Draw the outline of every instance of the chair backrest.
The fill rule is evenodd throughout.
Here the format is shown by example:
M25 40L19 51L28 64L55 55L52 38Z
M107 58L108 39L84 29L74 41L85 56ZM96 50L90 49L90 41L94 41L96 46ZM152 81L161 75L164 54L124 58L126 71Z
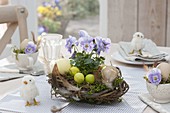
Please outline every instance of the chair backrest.
M27 38L28 38L28 34L27 27L26 19L28 15L28 13L25 7L18 5L6 5L4 6L0 6L0 24L5 23L9 24L8 25L8 27L6 31L2 37L0 41L0 54L1 54L6 45L9 43L12 36L15 31L17 26L19 27L20 41L20 42Z

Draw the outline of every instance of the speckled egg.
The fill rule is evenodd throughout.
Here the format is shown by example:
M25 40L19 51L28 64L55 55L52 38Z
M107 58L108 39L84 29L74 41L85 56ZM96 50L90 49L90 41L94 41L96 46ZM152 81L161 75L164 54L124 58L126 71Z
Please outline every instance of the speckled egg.
M170 73L170 64L169 63L165 63L164 62L160 63L157 67L158 68L161 70L162 77L164 81L167 81L168 78Z

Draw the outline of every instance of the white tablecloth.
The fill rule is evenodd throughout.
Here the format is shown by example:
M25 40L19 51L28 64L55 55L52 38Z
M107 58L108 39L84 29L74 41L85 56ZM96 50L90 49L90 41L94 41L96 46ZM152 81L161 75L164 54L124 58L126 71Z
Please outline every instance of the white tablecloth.
M138 95L142 93L147 93L145 83L143 77L145 73L141 66L131 65L125 64L118 62L114 61L111 57L112 54L117 51L118 44L112 44L111 47L110 53L108 54L104 54L104 57L106 57L106 64L110 64L110 61L112 61L112 64L116 65L121 65L120 67L122 71L124 77L127 82L130 86L130 88L128 92L123 96L123 102L121 102L121 103L108 106L104 105L103 106L99 106L100 108L97 106L86 104L78 104L80 103L71 104L62 111L62 113L69 112L69 113L73 111L74 112L73 110L80 112L86 112L86 109L89 113L89 111L94 112L93 109L95 109L95 112L101 112L105 113L107 111L112 113L115 112L126 113L128 112L133 113L139 112L141 113L144 109L146 105L143 103L138 99ZM14 90L20 86L21 79L17 79L9 81L1 83L0 84L0 98ZM50 98L49 88L44 89L46 90L40 97L38 97L40 100L42 104L43 102L41 99L42 98L41 96L45 95L49 98L46 98L48 101ZM160 51L164 51L170 54L170 48L166 47L159 47L159 48ZM144 113L155 113L153 110L148 107L145 109ZM66 57L68 57L68 55L63 46L62 48L62 54ZM47 85L48 88L49 86L49 84L47 82L42 85ZM35 108L37 109L33 111L36 113L39 109ZM44 79L45 81L45 77L41 76L43 81ZM3 100L1 100L0 103L1 105ZM48 110L49 112L49 108L44 108ZM43 88L41 85L40 86L40 88ZM40 80L42 79L38 79L36 80ZM56 101L53 103L57 103ZM45 100L44 99L44 101L45 104ZM13 102L15 103L14 105L17 103ZM127 66L125 67L122 66ZM17 98L20 99L22 98Z
M143 77L145 73L145 71L143 69L139 68L130 68L121 66L120 68L122 71L123 76L125 80L126 80L130 87L129 91L122 97L122 102L118 103L114 103L109 105L94 105L83 103L77 103L79 102L69 104L67 107L62 110L62 113L70 113L70 111L73 113L92 113L96 112L101 113L114 113L112 112L119 113L135 113L139 112L140 113L144 110L146 106L138 97L138 95L146 91L145 81L144 81ZM40 91L40 95L37 99L42 103L39 106L27 107L24 106L25 104L24 100L21 99L17 90L15 93L10 94L3 98L0 102L0 109L7 110L9 110L17 112L24 112L29 113L32 111L34 111L34 113L50 113L50 110L51 106L56 105L58 105L59 101L57 100L51 100L50 91L50 85L47 83L46 76L39 76L41 77L36 77L36 83Z

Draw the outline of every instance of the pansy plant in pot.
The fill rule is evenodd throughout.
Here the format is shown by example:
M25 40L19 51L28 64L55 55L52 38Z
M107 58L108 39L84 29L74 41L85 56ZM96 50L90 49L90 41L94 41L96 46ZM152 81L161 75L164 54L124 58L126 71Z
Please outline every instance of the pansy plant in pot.
M148 71L145 77L147 89L149 93L152 97L155 102L160 103L166 103L170 102L170 64L166 63L161 63L156 66L150 69L146 66L145 67L146 70Z
M108 66L104 64L104 62L105 58L101 56L101 52L108 52L109 49L111 45L111 41L109 38L95 37L95 38L90 36L86 31L80 29L79 34L79 39L76 39L76 37L70 36L66 40L66 44L65 46L67 50L71 53L71 58L67 59L62 58L57 60L49 80L52 86L52 90L55 92L51 95L55 95L59 94L67 99L71 101L82 101L90 103L97 103L95 104L104 103L110 103L117 100L120 100L119 96L120 97L127 92L129 88L128 84L124 81L119 68L112 66Z
M38 51L40 43L40 39L37 40L39 41L35 41L35 37L33 37L33 40L29 39L24 39L21 43L19 48L15 46L13 48L12 52L12 56L16 64L20 70L29 70L33 68L33 66L37 60L38 55L39 51Z

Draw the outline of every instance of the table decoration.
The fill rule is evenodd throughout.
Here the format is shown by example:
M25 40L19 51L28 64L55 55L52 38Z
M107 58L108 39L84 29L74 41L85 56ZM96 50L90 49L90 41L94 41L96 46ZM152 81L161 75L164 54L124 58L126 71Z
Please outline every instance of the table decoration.
M147 89L149 93L152 97L155 102L160 103L169 103L170 101L170 83L169 85L170 81L170 64L166 63L160 63L160 64L150 69L146 66L145 67L148 71L145 77L144 78L146 79L146 83Z
M130 54L134 54L132 53L137 52L141 55L142 55L142 49L144 48L144 44L143 43L144 37L143 33L139 32L136 32L133 36L133 38L131 42L132 50L130 53Z
M22 41L19 48L16 46L13 47L12 50L13 48L12 53L12 57L14 60L16 64L20 70L30 70L32 69L34 64L36 63L39 51L37 50L41 47L39 47L41 39L38 39L38 41L35 41L35 37L33 33L32 32L33 37L32 41L31 39L26 39Z
M70 35L68 39L66 39L66 44L65 46L70 53L72 54L69 60L63 58L62 61L67 63L63 63L62 64L61 59L57 60L52 72L52 74L49 74L49 82L52 86L52 90L51 94L57 96L59 95L71 101L78 101L98 104L105 103L111 103L115 101L119 101L121 96L127 92L129 88L128 84L126 82L123 78L121 72L121 71L118 67L110 66L105 65L104 62L105 58L101 56L101 52L108 52L111 42L109 38L96 37L94 38L89 35L86 31L80 29L79 34L80 38L78 40L74 37ZM63 68L66 67L68 68Z
M119 42L119 47L118 51L119 53L125 60L137 63L141 62L145 63L146 62L166 61L170 60L169 59L169 54L165 52L161 51L159 51L156 44L150 39L144 38L144 35L142 33L138 32L136 32L133 36L132 41L130 42L122 42L124 41Z
M145 51L142 51L142 55L136 53L132 54L129 53L132 51L130 42L119 42L119 46L118 51L119 53L125 60L133 62L149 62L164 61L168 61L169 59L169 54L165 52L161 51L158 50L157 47L153 41L149 39L145 39L144 41L146 42L144 49L143 50Z
M41 103L37 101L36 102L35 96L36 98L39 94L39 92L36 85L35 84L35 80L33 76L29 75L25 76L22 78L22 86L20 90L20 95L26 102L25 106L38 105Z

